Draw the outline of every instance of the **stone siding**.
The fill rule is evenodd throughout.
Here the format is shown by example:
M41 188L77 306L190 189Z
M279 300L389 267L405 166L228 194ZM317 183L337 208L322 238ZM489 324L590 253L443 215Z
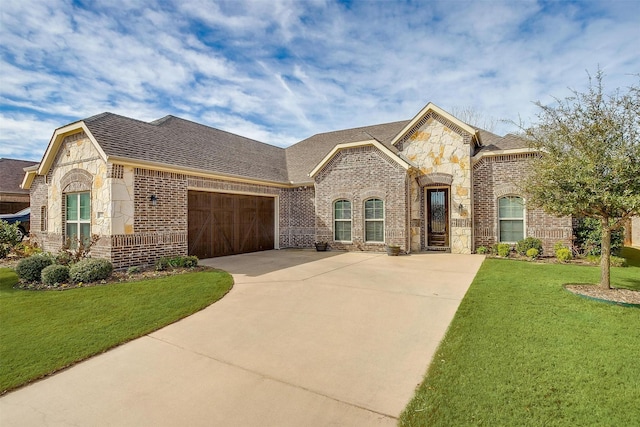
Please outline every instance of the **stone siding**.
M534 154L514 154L488 157L483 157L473 166L474 172L474 200L475 222L474 232L475 248L482 246L490 246L497 243L498 233L498 199L503 196L516 195L524 198L526 204L526 195L519 189L518 185L530 169L530 161ZM544 255L552 255L554 245L557 241L569 246L572 242L573 229L571 217L558 217L547 214L541 209L537 208L526 207L525 226L525 237L534 237L542 240Z
M449 189L449 201L450 229L449 246L452 253L468 253L472 252L471 221L472 210L471 195L472 176L471 167L471 135L436 113L429 113L399 142L398 147L406 157L419 168L419 175L412 181L410 199L411 197L411 250L416 251L427 248L426 230L425 193L427 188L445 187ZM445 183L433 182L444 176L451 178ZM464 209L458 209L461 204ZM436 177L432 181L429 177Z
M328 241L332 249L347 250L380 251L386 250L386 244L398 244L404 252L409 250L408 221L408 174L400 165L372 146L362 146L343 150L337 153L315 177L316 213L315 221L317 241ZM366 243L364 236L364 202L371 198L378 198L384 201L385 241L381 243ZM351 201L352 211L352 242L338 242L334 240L334 218L333 205L337 199L345 199Z

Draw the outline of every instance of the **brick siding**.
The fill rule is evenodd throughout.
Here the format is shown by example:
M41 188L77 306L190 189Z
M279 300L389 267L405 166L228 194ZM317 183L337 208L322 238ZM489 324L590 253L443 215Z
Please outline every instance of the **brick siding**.
M497 208L498 198L507 195L517 195L526 199L526 195L518 186L526 175L530 167L530 161L534 154L514 154L481 158L473 167L474 213L474 239L475 247L493 245L497 242L498 232L498 217ZM526 207L526 224L525 237L534 237L542 240L545 255L553 255L553 247L556 242L561 242L567 245L571 244L573 231L571 217L557 217L546 213L540 208Z
M331 248L345 250L384 251L386 244L399 244L402 250L407 250L408 246L408 192L407 173L402 167L372 146L365 146L342 150L336 154L315 178L316 210L316 241L328 241ZM384 201L385 219L385 243L366 243L364 237L364 201L371 198L378 198ZM351 201L352 211L352 239L350 243L338 242L334 240L333 205L337 199L345 199Z

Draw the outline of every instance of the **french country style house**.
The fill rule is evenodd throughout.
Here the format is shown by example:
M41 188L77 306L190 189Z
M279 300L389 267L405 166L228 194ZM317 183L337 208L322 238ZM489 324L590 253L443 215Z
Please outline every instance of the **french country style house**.
M148 264L163 256L192 254L202 258L281 248L309 248L319 241L327 242L332 250L363 251L384 251L388 245L400 245L402 252L437 251L472 253L477 247L502 242L513 243L529 235L541 239L550 254L555 242L571 243L572 222L570 217L558 218L528 207L517 183L527 173L530 159L536 155L521 138L513 135L501 136L468 125L430 102L410 120L317 134L284 149L172 116L148 123L107 112L56 129L39 164L27 169L22 186L31 192L31 235L46 251L58 251L67 238L73 243L95 234L100 237L91 250L92 256L110 259L116 268Z

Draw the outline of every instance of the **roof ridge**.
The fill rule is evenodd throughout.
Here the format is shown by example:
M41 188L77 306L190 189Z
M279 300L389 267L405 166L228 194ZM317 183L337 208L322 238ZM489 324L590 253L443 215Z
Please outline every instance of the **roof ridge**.
M362 130L378 126L382 126L396 124L409 121L408 118L404 120L400 120L391 122L379 123L365 126L361 126L352 128L346 128L332 131L322 132L317 133L306 139L316 136L320 135L324 135L348 131L357 131L355 130L364 131ZM363 132L367 133L366 131Z

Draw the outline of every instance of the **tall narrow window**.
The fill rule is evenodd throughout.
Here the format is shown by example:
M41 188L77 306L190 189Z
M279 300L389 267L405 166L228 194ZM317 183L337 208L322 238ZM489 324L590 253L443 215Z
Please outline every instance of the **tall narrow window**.
M499 209L499 242L516 242L524 238L524 207L523 198L516 196L508 196L500 198L498 201Z
M87 192L83 193L66 194L66 238L70 239L70 243L73 248L77 247L78 241L82 240L83 244L88 244L90 239L90 193Z
M47 211L47 207L48 206L45 205L41 206L40 231L47 231L48 224Z
M365 241L370 242L384 242L384 204L382 200L378 199L372 199L365 201Z
M337 241L351 241L352 216L351 215L351 202L347 200L339 200L334 203L334 239Z

